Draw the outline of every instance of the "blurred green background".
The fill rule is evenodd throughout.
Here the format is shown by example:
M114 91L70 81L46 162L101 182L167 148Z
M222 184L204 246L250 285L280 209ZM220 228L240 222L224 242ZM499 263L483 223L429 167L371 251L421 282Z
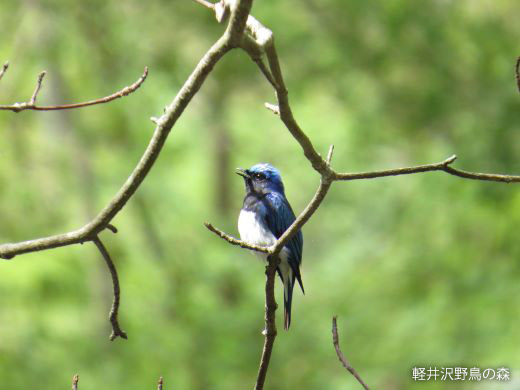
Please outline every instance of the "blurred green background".
M73 374L80 373L80 389L154 389L158 376L164 375L167 389L245 389L253 386L263 341L264 267L253 256L220 240L202 226L206 220L235 235L244 183L233 171L265 160L280 168L291 204L299 213L317 189L318 177L277 117L263 108L264 101L275 102L272 90L243 52L235 51L223 58L174 128L157 163L135 196L113 221L121 232L101 234L118 267L122 291L120 320L130 339L108 342L112 285L103 261L92 243L25 255L0 263L0 389L67 389ZM267 381L267 389L359 389L359 384L339 365L331 341L331 317L337 313L343 350L366 381L376 389L519 389L520 368L520 239L520 193L518 185L470 181L439 173L335 184L321 208L304 228L303 278L308 295L294 294L292 330L279 332ZM520 102L513 71L520 34L517 0L380 0L368 1L320 0L256 1L252 13L274 31L296 118L322 154L335 143L334 167L340 171L362 171L436 162L457 153L456 166L465 170L520 174ZM106 105L65 112L0 112L0 243L11 242L64 232L84 225L108 202L135 166L155 128L148 118L158 116L175 95L203 53L223 31L209 11L189 1L128 1L3 0L0 5L0 61L9 60L12 66L0 83L0 101L4 105L29 98L38 72L48 70L39 104L75 102L107 95L135 81L147 64L150 76L138 92ZM413 382L411 372L414 367L510 367L512 382Z

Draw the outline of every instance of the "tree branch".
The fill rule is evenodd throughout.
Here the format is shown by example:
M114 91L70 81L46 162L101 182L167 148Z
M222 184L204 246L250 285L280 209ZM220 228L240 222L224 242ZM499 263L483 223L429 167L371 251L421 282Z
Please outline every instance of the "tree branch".
M41 88L43 79L46 73L45 71L41 72L38 77L35 90L30 100L22 103L15 103L11 105L0 105L0 110L9 110L17 113L21 111L28 110L44 111L72 109L106 103L128 95L137 90L146 79L148 74L148 69L146 66L142 75L136 82L108 96L101 98L85 102L62 105L48 106L36 106L36 99ZM4 63L4 70L0 75L0 79L6 68Z
M389 176L394 176L412 174L433 171L443 171L453 175L469 179L493 181L510 183L513 182L520 182L520 176L494 174L474 173L461 170L451 167L451 164L458 158L454 155L441 162L432 164L378 171L355 173L341 173L333 172L333 180L345 181L349 180L370 179Z
M78 390L79 375L77 374L76 373L73 377L72 382L72 390Z
M163 390L163 377L161 376L158 381L158 383L157 390Z
M339 337L337 329L337 316L334 316L332 320L332 332L333 344L335 348L338 358L342 364L357 380L364 388L366 390L370 390L368 386L365 383L357 372L352 366L348 360L341 351L339 343Z
M1 70L0 71L0 80L1 80L7 70L9 66L9 62L6 61L3 65Z
M266 375L268 370L275 339L277 335L276 320L275 314L277 309L277 304L275 299L274 290L276 270L280 261L278 256L274 255L270 255L268 258L268 262L265 273L266 274L265 295L265 328L263 333L264 337L264 344L260 361L259 369L254 389L257 390L262 390L264 386Z
M269 254L270 252L269 248L255 245L247 243L236 238L220 230L212 225L211 223L205 222L204 224L208 229L223 239L229 242L230 244L242 247L243 248L251 250Z
M32 96L28 103L28 106L35 106L36 99L39 92L41 88L44 76L46 75L46 71L42 71L39 75L37 79L37 84L34 91Z
M106 263L112 278L113 288L113 293L114 297L112 306L109 315L109 319L112 326L112 332L110 336L110 340L113 341L116 337L120 337L124 339L128 338L126 333L121 329L118 320L118 314L120 302L120 292L119 281L116 267L111 258L107 250L100 239L96 236L93 240L94 243L97 247L104 259Z

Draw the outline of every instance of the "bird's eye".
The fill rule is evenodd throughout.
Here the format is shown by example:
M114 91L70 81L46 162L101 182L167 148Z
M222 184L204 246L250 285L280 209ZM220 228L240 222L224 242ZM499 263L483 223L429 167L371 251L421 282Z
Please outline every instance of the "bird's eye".
M266 179L265 178L265 175L262 173L255 173L254 175L255 179L262 180Z

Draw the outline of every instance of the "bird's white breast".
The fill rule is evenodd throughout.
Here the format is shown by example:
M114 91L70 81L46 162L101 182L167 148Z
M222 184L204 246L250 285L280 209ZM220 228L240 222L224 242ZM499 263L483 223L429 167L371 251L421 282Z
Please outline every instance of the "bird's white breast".
M263 225L254 212L243 210L239 213L238 227L239 233L242 240L248 243L261 246L272 246L276 241L275 236Z
M275 236L263 225L254 212L242 210L239 215L238 226L239 233L242 240L250 244L269 247L275 244L277 240ZM283 276L284 280L289 280L289 276L292 272L288 263L289 251L285 246L280 253L281 262L279 266ZM253 253L263 260L267 260L267 254L255 251Z

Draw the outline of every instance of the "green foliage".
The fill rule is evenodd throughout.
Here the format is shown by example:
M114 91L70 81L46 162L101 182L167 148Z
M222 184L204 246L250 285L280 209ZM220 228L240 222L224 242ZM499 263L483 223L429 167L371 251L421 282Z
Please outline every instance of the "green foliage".
M234 234L243 191L241 180L234 175L233 168L267 160L280 168L294 210L301 211L317 188L318 178L281 122L261 105L274 99L272 91L243 52L234 51L222 61L176 125L156 165L127 207L113 220L120 232L102 236L118 267L122 290L121 325L130 338L110 343L107 315L111 302L111 282L102 259L92 244L25 255L0 264L0 389L66 389L74 373L79 373L81 389L150 389L161 374L168 389L245 389L253 386L262 345L264 268L254 257L216 238L202 226L205 219ZM368 383L380 389L412 389L411 369L415 366L510 367L514 376L520 368L519 262L520 191L516 185L466 181L440 173L335 184L324 204L305 228L303 275L307 295L294 297L292 329L278 336L267 382L268 389L339 389L359 387L337 361L331 341L331 317L337 313L343 350ZM512 73L520 34L516 1L344 1L340 0L272 1L257 1L252 12L274 31L296 118L323 155L332 142L337 146L333 164L338 171L381 169L440 161L454 153L460 156L456 166L466 170L518 174L520 164L520 101ZM154 128L148 117L161 114L203 53L222 31L208 11L189 1L66 2L62 0L23 2L0 1L0 61L10 59L11 67L0 83L0 101L6 104L30 98L38 71L48 70L39 102L43 104L75 102L107 95L134 81L148 64L150 77L137 93L106 105L67 112L0 112L0 243L59 233L82 226L108 202L138 161ZM443 389L447 382L424 382L423 389Z

